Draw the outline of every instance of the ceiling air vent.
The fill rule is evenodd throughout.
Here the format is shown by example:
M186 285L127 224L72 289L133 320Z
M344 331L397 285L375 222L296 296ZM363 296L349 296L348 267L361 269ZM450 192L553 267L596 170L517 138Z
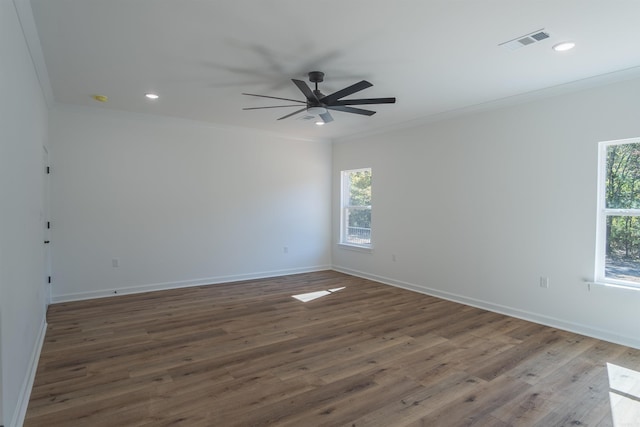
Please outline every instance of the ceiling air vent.
M529 36L537 41L545 40L543 39L549 38L549 34L543 31L541 31L531 35L532 36Z
M520 48L526 46L539 42L546 39L550 37L548 33L541 29L536 31L516 38L499 44L498 46L503 47L509 50L515 50Z

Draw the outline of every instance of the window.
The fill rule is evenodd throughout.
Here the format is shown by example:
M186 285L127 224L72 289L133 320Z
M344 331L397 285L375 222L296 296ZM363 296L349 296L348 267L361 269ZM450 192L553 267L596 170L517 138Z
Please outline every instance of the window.
M596 281L640 287L640 139L601 142L599 148L598 221L596 271Z
M370 168L362 169L342 171L341 176L341 222L340 243L348 245L371 248L371 182L372 174Z

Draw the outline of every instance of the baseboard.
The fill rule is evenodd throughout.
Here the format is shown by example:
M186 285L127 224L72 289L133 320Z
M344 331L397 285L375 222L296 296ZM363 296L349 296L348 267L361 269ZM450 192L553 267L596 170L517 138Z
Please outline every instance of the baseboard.
M314 266L290 269L275 270L234 275L220 276L181 281L159 283L138 285L129 287L121 287L103 290L57 295L52 296L52 303L57 303L100 298L162 290L226 283L267 278L287 275L313 272L332 269L331 265Z
M332 270L367 279L408 290L471 306L552 327L610 342L634 348L640 349L640 338L617 334L612 332L564 320L490 302L460 295L394 279L334 265Z
M9 422L8 427L19 427L23 425L36 373L40 355L46 334L47 326L46 319L43 319L39 334L34 348L31 355L29 363L29 369L21 388L18 401L18 406L15 411L12 418Z

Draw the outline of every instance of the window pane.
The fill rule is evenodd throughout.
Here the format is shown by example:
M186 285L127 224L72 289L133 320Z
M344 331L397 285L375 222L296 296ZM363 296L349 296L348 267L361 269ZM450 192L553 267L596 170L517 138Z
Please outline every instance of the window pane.
M346 233L346 242L354 244L371 244L371 210L367 209L347 208L346 211L347 220L346 222L347 226Z
M605 183L606 185L606 208L613 209L635 209L640 208L640 143L625 144L609 145L607 148L607 158Z
M361 168L363 169L346 170L341 172L341 189L342 187L341 204L340 243L370 248L372 244L371 235L371 194L372 172L370 168Z
M349 194L350 192L349 203L350 206L371 206L371 170L362 170L360 171L354 171L349 173Z
M630 216L607 216L606 229L606 248L605 271L605 277L610 278L635 282L640 283L640 217Z

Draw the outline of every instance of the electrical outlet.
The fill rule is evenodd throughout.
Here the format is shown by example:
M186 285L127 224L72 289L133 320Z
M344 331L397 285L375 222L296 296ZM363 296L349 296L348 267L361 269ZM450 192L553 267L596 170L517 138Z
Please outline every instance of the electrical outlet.
M396 254L392 254L392 255L391 257L393 262L396 262L397 261Z
M113 258L112 261L112 267L116 268L119 267L119 259L117 258Z
M289 248L286 246L283 247L283 251L286 255L289 251Z
M549 278L547 277L540 277L540 279L539 286L542 288L549 288Z

